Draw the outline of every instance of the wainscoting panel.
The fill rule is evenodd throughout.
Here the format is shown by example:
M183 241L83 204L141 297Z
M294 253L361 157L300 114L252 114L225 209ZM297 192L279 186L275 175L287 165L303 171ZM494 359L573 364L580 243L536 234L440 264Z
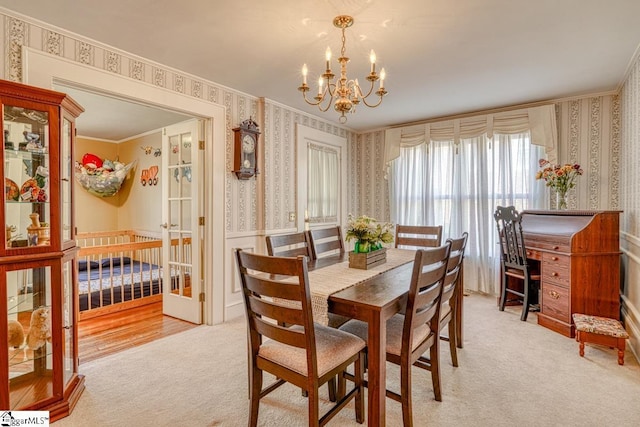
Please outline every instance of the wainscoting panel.
M240 236L226 239L225 263L226 269L225 279L224 304L224 321L244 315L244 306L242 294L242 288L235 257L235 249L238 248L251 253L263 253L260 249L261 241L264 240L263 236L253 235Z

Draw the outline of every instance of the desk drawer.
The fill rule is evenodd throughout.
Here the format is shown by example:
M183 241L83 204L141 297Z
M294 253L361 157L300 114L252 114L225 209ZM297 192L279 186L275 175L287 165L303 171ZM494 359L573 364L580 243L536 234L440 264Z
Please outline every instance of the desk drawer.
M570 322L570 290L567 288L548 283L544 283L542 287L542 313L546 315L565 322Z
M540 249L545 251L549 251L565 253L571 253L570 243L564 243L542 241L535 239L528 239L525 235L525 244L528 249Z
M529 259L538 260L538 261L542 260L542 254L543 253L538 250L530 248L526 248L526 255L527 259Z
M542 262L542 278L543 282L550 282L567 287L570 285L570 257L568 256L548 253L543 253Z

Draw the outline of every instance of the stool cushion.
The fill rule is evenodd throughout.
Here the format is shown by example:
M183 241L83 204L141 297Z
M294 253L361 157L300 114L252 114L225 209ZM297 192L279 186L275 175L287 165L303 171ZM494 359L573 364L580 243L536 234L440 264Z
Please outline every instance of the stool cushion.
M619 321L614 319L596 316L573 313L573 318L575 325L577 331L586 332L621 338L629 338L629 336Z

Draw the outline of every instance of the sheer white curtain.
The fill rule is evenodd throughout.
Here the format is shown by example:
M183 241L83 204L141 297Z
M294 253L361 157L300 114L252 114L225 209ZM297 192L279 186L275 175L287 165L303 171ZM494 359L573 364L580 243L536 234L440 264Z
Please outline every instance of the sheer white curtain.
M326 222L333 222L337 221L339 185L339 181L340 177L338 152L335 148L316 144L309 144L308 149L308 188L307 199L308 220L313 223Z
M539 159L544 157L544 147L531 144L529 132L517 134L495 134L491 140L484 134L480 136L460 139L457 144L452 140L430 140L418 145L402 147L398 158L390 163L389 185L390 191L391 220L395 223L414 225L444 225L443 237L458 237L466 230L469 234L465 264L465 287L472 290L497 294L499 290L499 257L493 213L497 205L514 205L518 210L547 207L548 202L544 195L544 183L534 181Z

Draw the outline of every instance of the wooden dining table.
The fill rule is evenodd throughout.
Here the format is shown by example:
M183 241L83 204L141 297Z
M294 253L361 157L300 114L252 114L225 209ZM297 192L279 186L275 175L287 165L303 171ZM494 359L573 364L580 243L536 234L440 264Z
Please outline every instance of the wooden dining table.
M328 300L329 312L365 321L368 325L368 415L367 420L369 426L385 426L386 370L386 321L401 310L406 303L413 267L413 262L409 262L381 273L366 280L330 295ZM345 255L340 255L310 261L308 267L310 271L340 262L345 262ZM313 289L313 280L310 280L310 288Z

